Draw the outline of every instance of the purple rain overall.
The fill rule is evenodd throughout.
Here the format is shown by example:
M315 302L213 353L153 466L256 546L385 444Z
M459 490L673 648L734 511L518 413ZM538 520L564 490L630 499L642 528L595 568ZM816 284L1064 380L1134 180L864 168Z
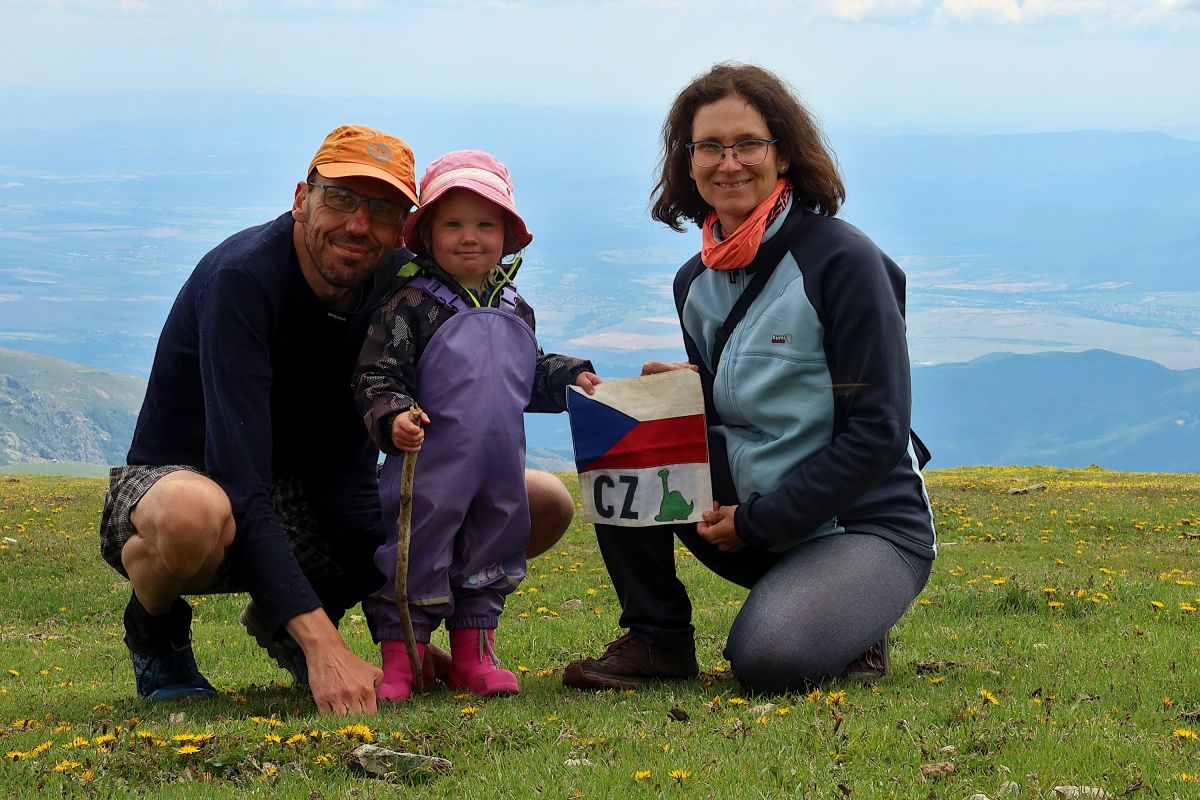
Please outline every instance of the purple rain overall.
M431 419L415 469L407 591L416 641L428 643L431 633L444 618L448 628L496 628L505 598L525 576L530 521L525 476L525 439L523 413L530 400L538 351L533 332L515 312L514 290L505 286L499 297L499 307L472 307L438 280L422 276L408 282L455 312L432 336L417 365L418 403ZM364 602L380 640L403 638L395 601L395 565L403 456L387 455L380 478L380 502L388 541L375 552L375 563L385 577L384 585Z

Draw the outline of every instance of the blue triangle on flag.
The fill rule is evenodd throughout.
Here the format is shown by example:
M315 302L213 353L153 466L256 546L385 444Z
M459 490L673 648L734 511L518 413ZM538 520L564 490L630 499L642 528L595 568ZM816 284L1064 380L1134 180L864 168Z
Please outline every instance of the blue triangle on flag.
M630 431L639 424L638 420L617 410L610 405L595 400L580 392L570 391L568 395L568 407L577 471L584 472L591 463L603 455Z

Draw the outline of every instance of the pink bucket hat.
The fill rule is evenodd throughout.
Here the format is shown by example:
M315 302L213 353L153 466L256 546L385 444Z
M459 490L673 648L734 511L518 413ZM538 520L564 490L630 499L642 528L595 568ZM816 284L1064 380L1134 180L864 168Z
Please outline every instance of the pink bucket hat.
M451 189L459 188L469 190L500 207L508 216L510 237L506 237L505 256L525 248L534 239L515 207L512 182L506 166L488 153L476 150L463 150L447 153L431 163L420 181L420 198L418 208L409 215L404 226L403 236L407 247L421 254L423 248L415 235L419 221L438 199Z

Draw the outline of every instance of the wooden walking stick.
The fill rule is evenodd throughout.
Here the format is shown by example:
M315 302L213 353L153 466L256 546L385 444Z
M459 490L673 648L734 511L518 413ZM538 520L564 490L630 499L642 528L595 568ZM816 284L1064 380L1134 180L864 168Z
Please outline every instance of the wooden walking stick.
M423 666L416 645L408 599L408 573L414 474L418 452L405 452L401 478L395 577L395 599L404 637L404 642L412 670L414 694L424 692ZM408 411L411 420L419 426L422 418L422 410L414 404Z

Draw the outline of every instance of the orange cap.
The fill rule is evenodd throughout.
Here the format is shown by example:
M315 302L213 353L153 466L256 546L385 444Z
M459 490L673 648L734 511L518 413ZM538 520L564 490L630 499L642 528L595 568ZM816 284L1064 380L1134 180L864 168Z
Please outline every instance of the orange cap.
M397 188L416 205L417 201L413 151L402 140L368 127L347 125L336 128L326 137L309 166L308 175L315 169L323 176L329 178L366 177L382 180Z

